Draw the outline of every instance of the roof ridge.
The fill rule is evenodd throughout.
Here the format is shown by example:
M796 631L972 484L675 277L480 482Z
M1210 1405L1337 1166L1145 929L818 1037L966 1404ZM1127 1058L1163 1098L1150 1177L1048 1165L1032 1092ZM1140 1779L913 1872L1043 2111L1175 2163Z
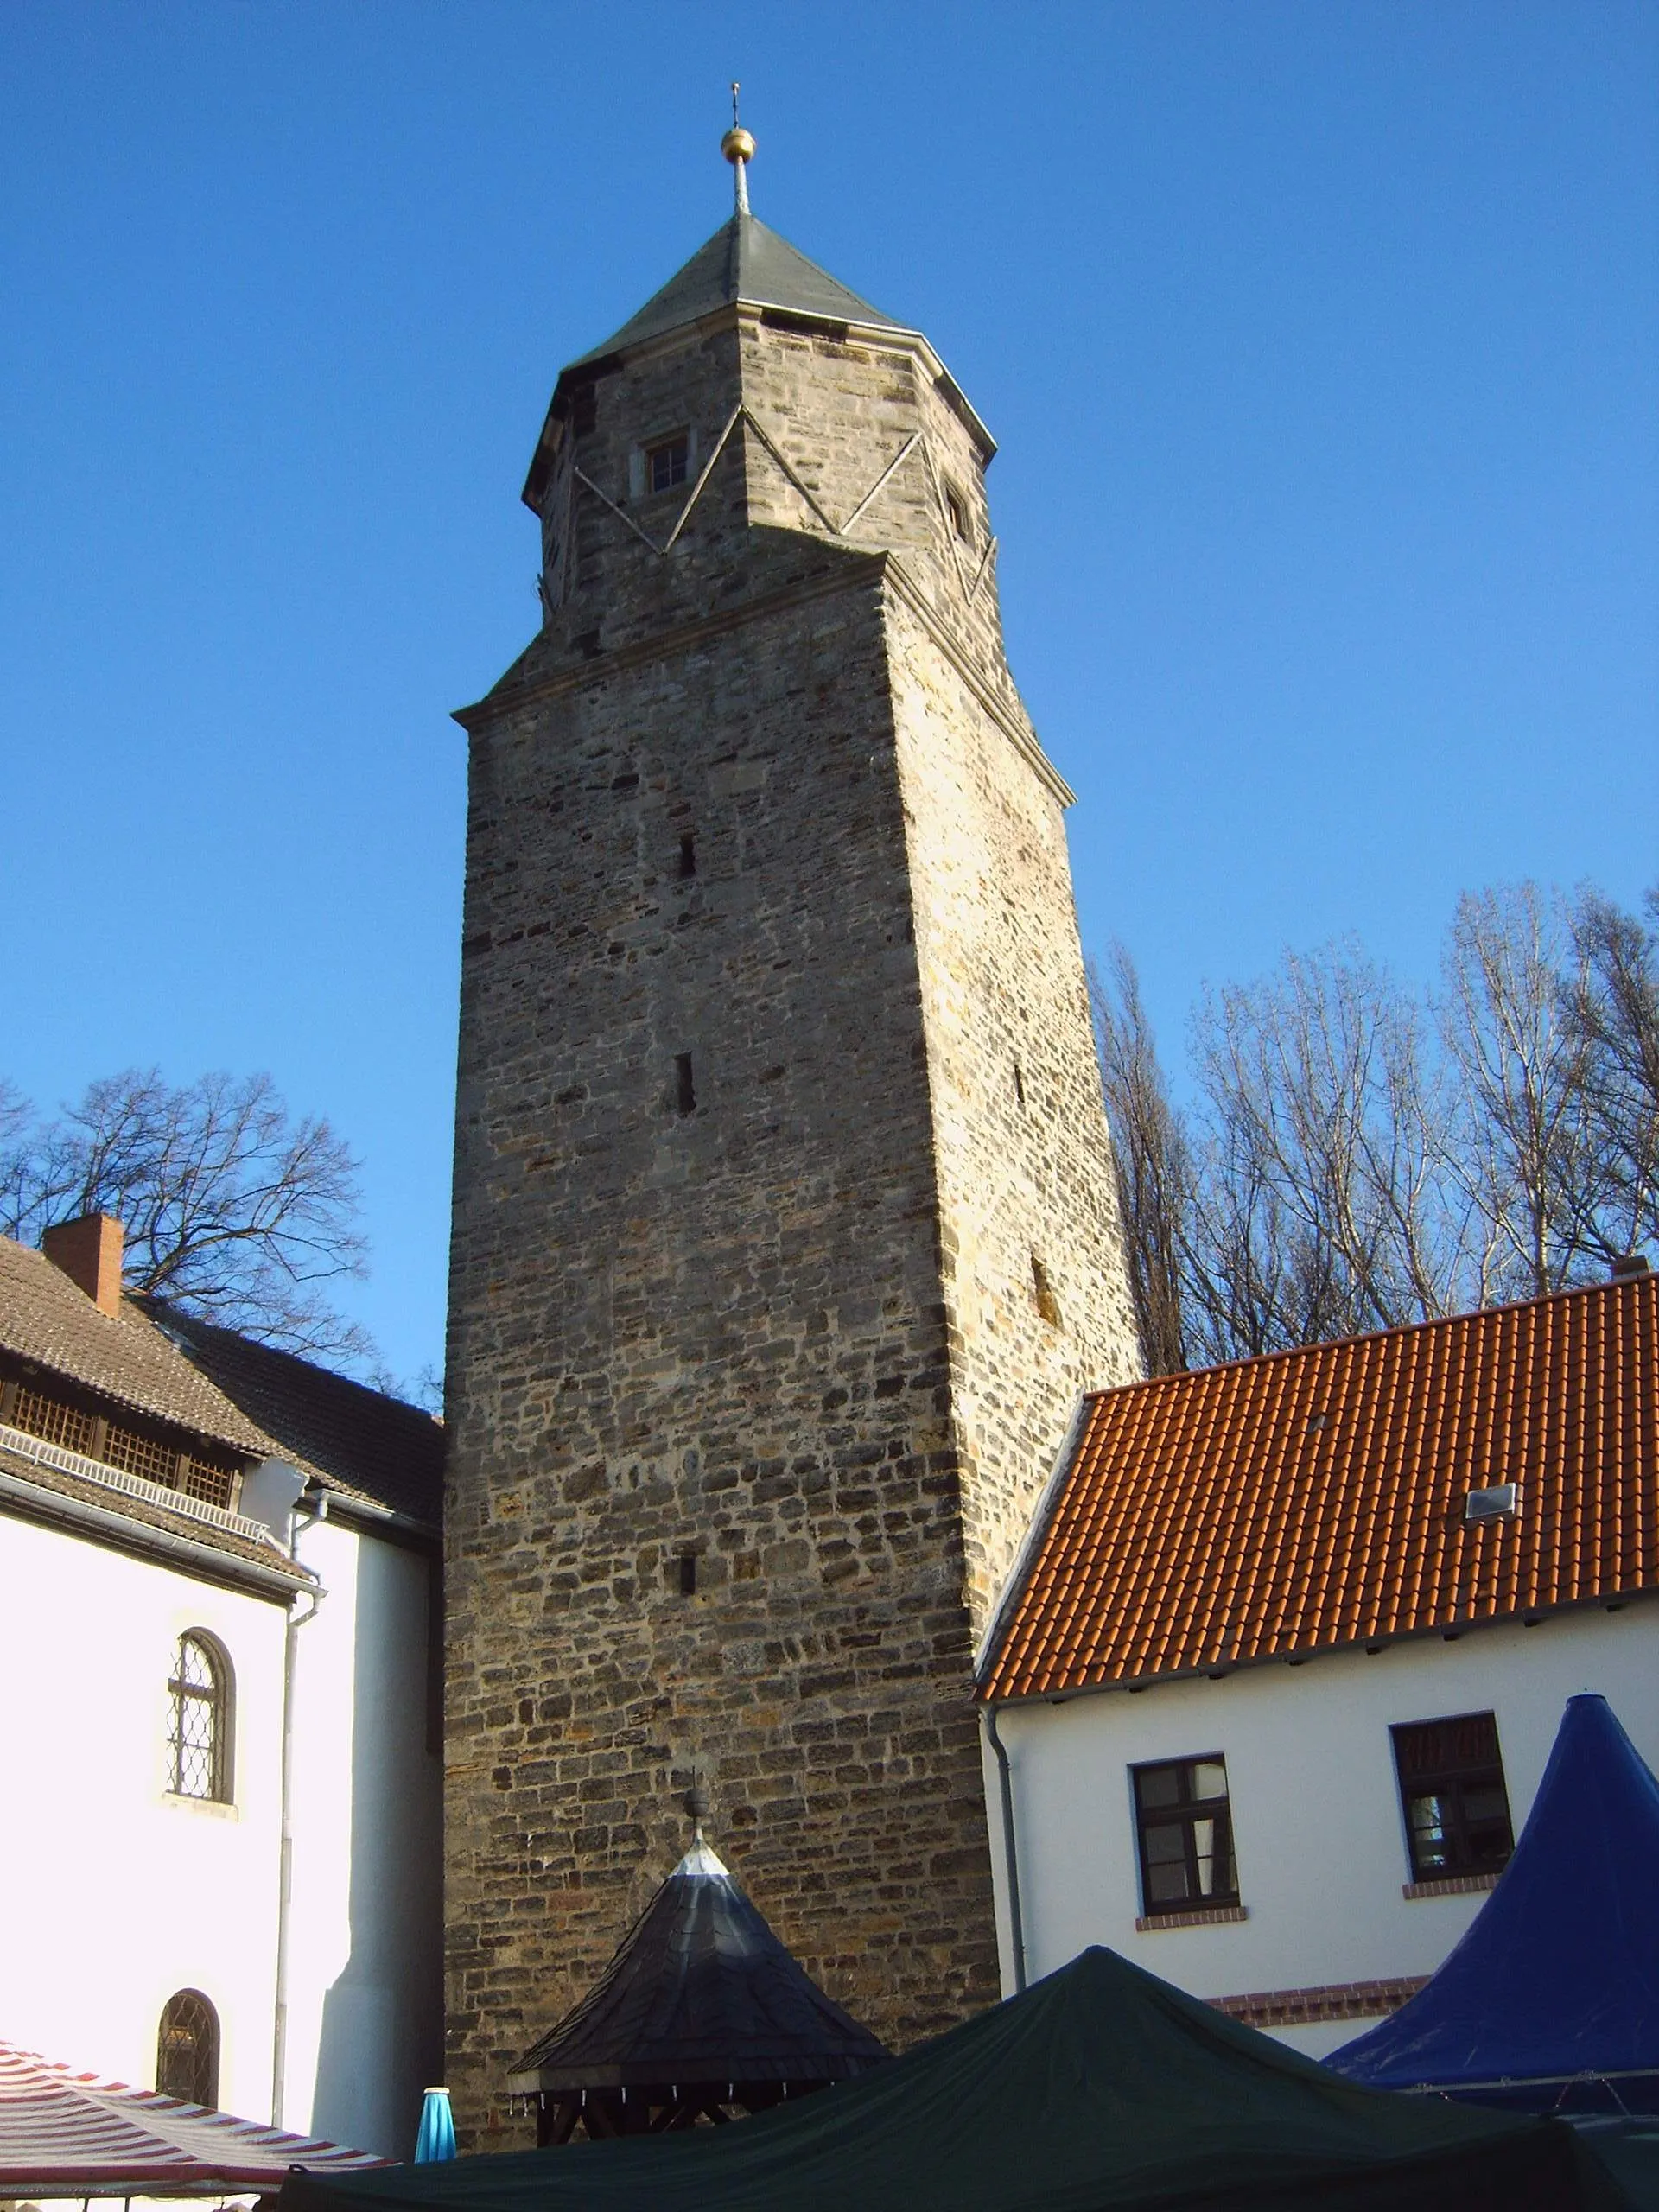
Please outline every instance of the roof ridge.
M289 1349L218 1323L153 1294L124 1294L127 1301L135 1305L165 1333L168 1323L176 1321L191 1330L200 1330L274 1360L279 1360L384 1403L413 1413L442 1425L441 1417L411 1401Z
M1573 1286L1528 1297L1355 1332L1340 1338L1315 1339L1255 1354L1244 1354L1204 1366L1163 1372L1083 1391L1084 1402L1121 1398L1131 1393L1293 1359L1382 1340L1400 1338L1454 1327L1578 1298L1659 1284L1659 1271Z

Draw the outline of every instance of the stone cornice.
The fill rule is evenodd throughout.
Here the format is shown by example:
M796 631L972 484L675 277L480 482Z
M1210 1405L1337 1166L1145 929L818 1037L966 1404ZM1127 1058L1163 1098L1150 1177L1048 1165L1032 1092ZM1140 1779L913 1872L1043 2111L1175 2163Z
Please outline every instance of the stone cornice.
M842 568L760 596L620 647L602 651L536 681L497 688L477 702L454 710L452 717L471 736L523 710L580 690L623 670L691 650L707 640L730 633L774 613L886 582L920 623L976 698L1064 809L1074 804L1076 794L1049 761L1030 727L999 698L936 612L899 555L853 545L837 545L836 552L855 556Z
M810 578L709 615L698 617L631 644L598 652L537 680L506 689L500 685L476 703L453 711L452 717L471 735L524 709L580 690L617 671L690 650L704 641L738 631L757 618L849 590L863 588L878 581L884 556L859 547L857 567Z

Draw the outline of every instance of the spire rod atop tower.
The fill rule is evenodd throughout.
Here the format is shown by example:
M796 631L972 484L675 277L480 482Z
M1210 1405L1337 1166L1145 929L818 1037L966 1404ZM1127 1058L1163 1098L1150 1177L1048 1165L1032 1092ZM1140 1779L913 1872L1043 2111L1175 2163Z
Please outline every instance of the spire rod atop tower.
M755 139L739 122L739 81L734 80L731 85L733 123L721 140L721 152L733 166L734 175L734 199L736 213L742 214L750 213L747 184L747 165L755 153Z

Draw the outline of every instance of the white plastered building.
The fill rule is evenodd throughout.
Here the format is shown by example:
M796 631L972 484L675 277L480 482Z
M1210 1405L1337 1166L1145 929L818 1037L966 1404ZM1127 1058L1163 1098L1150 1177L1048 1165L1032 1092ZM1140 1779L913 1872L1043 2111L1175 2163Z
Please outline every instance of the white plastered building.
M1444 1959L1496 1880L1530 1806L1569 1696L1604 1694L1649 1764L1659 1757L1659 1278L1633 1268L1611 1283L1472 1315L1128 1386L1088 1399L982 1656L981 1696L1005 1991L1040 1977L1096 1942L1319 2056L1400 2005Z
M118 1225L94 1217L52 1234L53 1259L0 1238L0 1745L11 1786L0 1834L0 2036L50 2058L143 2087L170 2086L228 2111L397 2157L410 2155L424 2086L441 2066L441 1788L435 1656L441 1429L424 1414L302 1361L121 1295Z

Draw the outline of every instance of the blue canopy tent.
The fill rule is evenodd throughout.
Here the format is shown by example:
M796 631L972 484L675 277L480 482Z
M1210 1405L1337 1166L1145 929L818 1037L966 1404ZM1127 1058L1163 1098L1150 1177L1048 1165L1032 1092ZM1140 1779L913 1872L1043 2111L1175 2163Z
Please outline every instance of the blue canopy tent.
M1325 2063L1354 2082L1381 2088L1438 2091L1464 2100L1537 2112L1659 2115L1659 1784L1601 1695L1570 1699L1537 1795L1510 1862L1465 1936L1425 1986L1392 2017L1332 2054Z

